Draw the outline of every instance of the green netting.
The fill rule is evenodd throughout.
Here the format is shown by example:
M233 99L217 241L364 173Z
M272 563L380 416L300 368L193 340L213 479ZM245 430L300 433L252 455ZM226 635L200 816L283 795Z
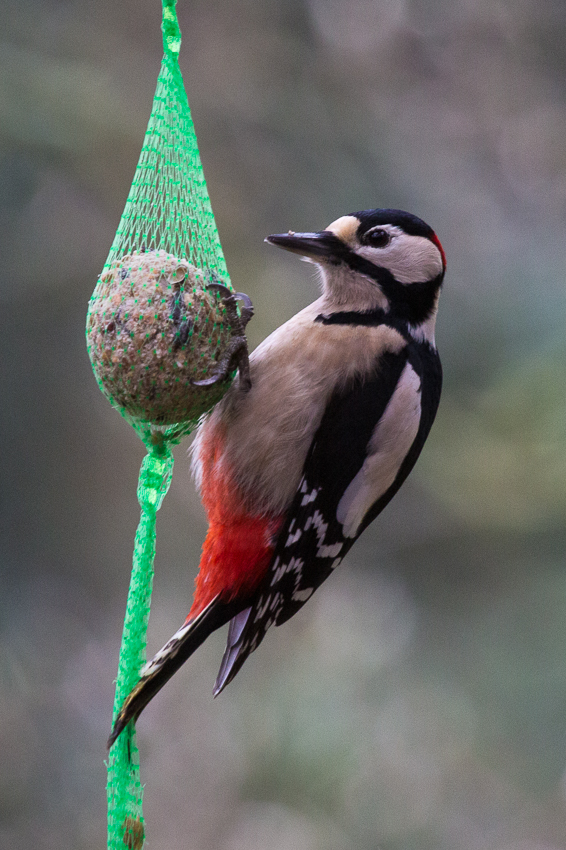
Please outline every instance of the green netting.
M156 532L156 514L169 488L173 470L173 455L165 442L144 457L140 472L137 495L141 510L140 520L135 538L132 570L120 654L112 720L114 722L125 698L138 681L140 669L145 661L146 635L150 611ZM144 834L143 804L143 789L139 774L139 760L134 725L130 722L109 751L107 789L108 805L108 850L124 850L124 845L132 850L142 850Z
M87 346L100 389L136 430L149 451L141 466L138 491L141 514L136 536L131 577L117 679L113 719L117 715L125 697L136 684L144 661L153 576L156 514L169 487L173 468L171 448L224 393L230 381L197 387L191 382L212 376L226 357L234 333L241 331L237 314L227 309L217 290L207 286L220 283L231 289L201 165L193 123L178 62L181 38L175 10L176 0L163 0L164 55L149 123L129 196L110 253L91 299L87 317ZM111 747L108 763L108 850L140 849L144 842L141 784L134 726L130 723Z
M163 0L164 54L147 131L127 202L113 244L89 305L87 320L87 347L100 388L140 434L146 445L189 432L202 413L217 401L227 386L196 388L190 380L207 378L221 360L234 330L218 292L206 291L207 284L219 282L231 288L206 185L190 110L178 62L181 38L173 0Z

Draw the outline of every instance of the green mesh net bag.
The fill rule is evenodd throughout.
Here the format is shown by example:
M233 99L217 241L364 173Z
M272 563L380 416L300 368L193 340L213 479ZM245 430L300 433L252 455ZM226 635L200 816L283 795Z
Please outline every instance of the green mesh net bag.
M217 402L227 387L227 381L214 380L238 354L245 357L241 323L233 300L229 298L230 284L205 182L190 111L178 62L181 39L173 0L164 0L163 30L165 50L150 120L132 186L110 253L89 304L87 319L87 341L89 354L101 390L136 429L146 444L175 439L190 431L201 414Z
M135 540L132 572L120 656L113 715L115 719L127 694L136 684L145 659L146 635L152 591L156 514L170 485L173 466L171 446L191 431L201 415L221 398L238 366L241 380L249 383L245 323L252 314L249 303L239 312L236 300L247 297L232 291L204 178L195 132L178 62L181 37L175 10L176 0L163 0L163 29L164 53L150 119L131 189L111 250L89 303L86 332L88 352L100 389L140 435L148 451L141 468L138 489L141 514ZM130 723L111 747L108 764L108 849L141 848L144 842L141 784L134 726Z

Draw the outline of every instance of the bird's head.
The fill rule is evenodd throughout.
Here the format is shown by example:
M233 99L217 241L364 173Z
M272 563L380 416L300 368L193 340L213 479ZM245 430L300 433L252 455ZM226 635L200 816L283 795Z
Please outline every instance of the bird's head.
M377 209L357 212L340 217L324 230L318 232L277 234L266 237L268 242L293 252L318 265L322 276L323 294L331 309L363 311L381 309L415 328L420 328L432 322L432 333L438 296L446 268L445 255L439 240L430 226L412 214L398 210Z

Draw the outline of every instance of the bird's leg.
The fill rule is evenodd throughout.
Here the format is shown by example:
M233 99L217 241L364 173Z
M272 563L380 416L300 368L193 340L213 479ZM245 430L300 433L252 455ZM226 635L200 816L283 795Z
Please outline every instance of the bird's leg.
M249 361L245 337L236 336L231 340L225 352L219 362L216 370L213 375L205 379L199 380L191 380L191 384L195 386L209 386L227 379L234 370L238 367L240 378L240 383L243 389L247 391L251 388L251 383L249 365Z
M232 329L232 338L223 355L214 374L207 379L190 381L195 386L209 386L226 380L234 370L238 368L242 388L247 391L251 388L251 383L247 342L244 330L247 324L253 315L254 311L251 299L243 293L234 293L224 285L216 282L208 285L206 289L218 291L226 310L228 319ZM240 299L244 304L239 315L236 302Z

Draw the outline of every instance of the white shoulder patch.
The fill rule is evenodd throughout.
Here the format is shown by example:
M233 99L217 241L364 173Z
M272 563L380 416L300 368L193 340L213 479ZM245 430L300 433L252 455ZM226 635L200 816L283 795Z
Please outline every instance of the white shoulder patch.
M411 365L407 363L400 377L394 392L380 420L374 430L368 446L368 455L362 467L346 489L338 505L337 512L337 519L343 526L344 537L355 537L366 514L371 507L391 486L417 434L421 416L421 380Z

